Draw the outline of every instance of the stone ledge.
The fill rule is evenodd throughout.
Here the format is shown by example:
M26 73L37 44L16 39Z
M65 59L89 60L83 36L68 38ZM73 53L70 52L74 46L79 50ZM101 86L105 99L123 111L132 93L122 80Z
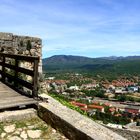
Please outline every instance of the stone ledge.
M0 122L11 121L27 119L33 118L37 116L37 111L34 109L25 109L21 110L13 111L9 111L1 112L0 115Z
M58 129L70 139L73 140L82 140L80 139L89 140L103 140L101 139L108 140L125 140L125 138L106 128L90 119L82 115L75 111L70 109L65 106L64 106L54 99L51 97L46 95L42 97L47 97L48 99L48 103L40 103L39 106L39 116L45 121L50 124L55 128Z

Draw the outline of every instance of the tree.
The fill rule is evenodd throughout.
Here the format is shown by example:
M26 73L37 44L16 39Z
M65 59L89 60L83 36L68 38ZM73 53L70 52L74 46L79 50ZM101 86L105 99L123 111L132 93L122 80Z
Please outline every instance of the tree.
M31 42L29 39L27 42L27 50L31 51L30 50L32 46L31 43Z
M20 41L20 46L23 47L24 45L23 40Z
M126 95L120 95L119 97L118 95L118 100L123 102L127 100L127 99Z

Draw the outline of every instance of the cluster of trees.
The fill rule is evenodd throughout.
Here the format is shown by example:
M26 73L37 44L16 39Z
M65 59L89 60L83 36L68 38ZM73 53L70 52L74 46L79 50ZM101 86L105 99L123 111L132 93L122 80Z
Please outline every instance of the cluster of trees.
M102 59L104 58L90 59L89 61L89 58L87 59L86 60L78 57L71 58L71 56L63 57L65 56L54 56L53 59L42 60L44 65L43 64L44 71L51 72L62 73L62 74L70 72L71 73L79 72L82 74L87 76L88 77L94 77L100 80L100 79L104 78L109 80L110 81L116 79L121 76L130 77L136 76L140 77L140 70L139 72L140 66L140 57L135 57L137 56L131 57L122 58L110 59ZM80 58L80 62L79 64L79 60ZM30 46L29 44L28 46Z
M119 95L114 97L119 101L123 102L128 101L133 101L131 102L137 101L135 102L140 102L140 98L135 98L130 96L124 95Z
M105 91L98 87L98 88L93 89L95 90L82 90L83 93L85 93L85 95L91 97L95 97L106 98L105 93Z
M93 119L98 120L102 120L104 124L105 122L105 124L110 123L120 124L124 125L130 123L130 119L124 116L115 116L110 113L105 113L99 112L98 109L93 117Z

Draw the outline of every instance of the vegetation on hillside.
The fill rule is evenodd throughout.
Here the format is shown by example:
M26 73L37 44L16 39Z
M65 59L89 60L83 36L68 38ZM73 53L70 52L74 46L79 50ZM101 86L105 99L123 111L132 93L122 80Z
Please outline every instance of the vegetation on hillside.
M43 59L43 68L45 72L54 74L59 73L66 73L77 72L85 74L89 77L93 76L95 77L102 78L106 78L111 81L111 80L115 79L119 76L127 76L128 78L132 76L140 76L140 58L139 56L123 57L116 57L98 58L92 58L77 56L69 56L62 55L58 56L54 56L49 58Z
M97 110L95 113L95 114L89 116L88 113L82 110L78 107L74 106L70 103L68 99L61 95L57 94L50 93L49 95L56 99L57 100L62 104L74 110L75 110L83 115L87 116L94 120L99 120L103 122L105 124L109 123L120 124L124 125L130 122L130 118L129 120L128 118L123 116L124 117L120 116L113 116L109 111L108 112L106 108L105 111L106 109L105 113L103 113Z

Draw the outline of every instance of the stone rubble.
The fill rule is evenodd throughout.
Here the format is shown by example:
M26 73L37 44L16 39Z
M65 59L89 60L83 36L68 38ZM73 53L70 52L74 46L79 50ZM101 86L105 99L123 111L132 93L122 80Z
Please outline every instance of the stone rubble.
M26 139L27 139L28 136L25 131L22 131L20 135L21 138Z
M28 119L20 120L9 121L1 122L0 125L0 140L68 140L64 135L60 133L49 125L36 116L36 117Z
M28 130L27 133L29 137L35 139L40 138L41 134L41 130Z
M4 138L6 135L6 133L1 133L1 138Z
M16 136L11 136L13 137L9 137L8 140L22 140L20 137Z
M11 133L15 131L15 125L13 123L12 125L6 126L4 126L4 131L7 133Z

